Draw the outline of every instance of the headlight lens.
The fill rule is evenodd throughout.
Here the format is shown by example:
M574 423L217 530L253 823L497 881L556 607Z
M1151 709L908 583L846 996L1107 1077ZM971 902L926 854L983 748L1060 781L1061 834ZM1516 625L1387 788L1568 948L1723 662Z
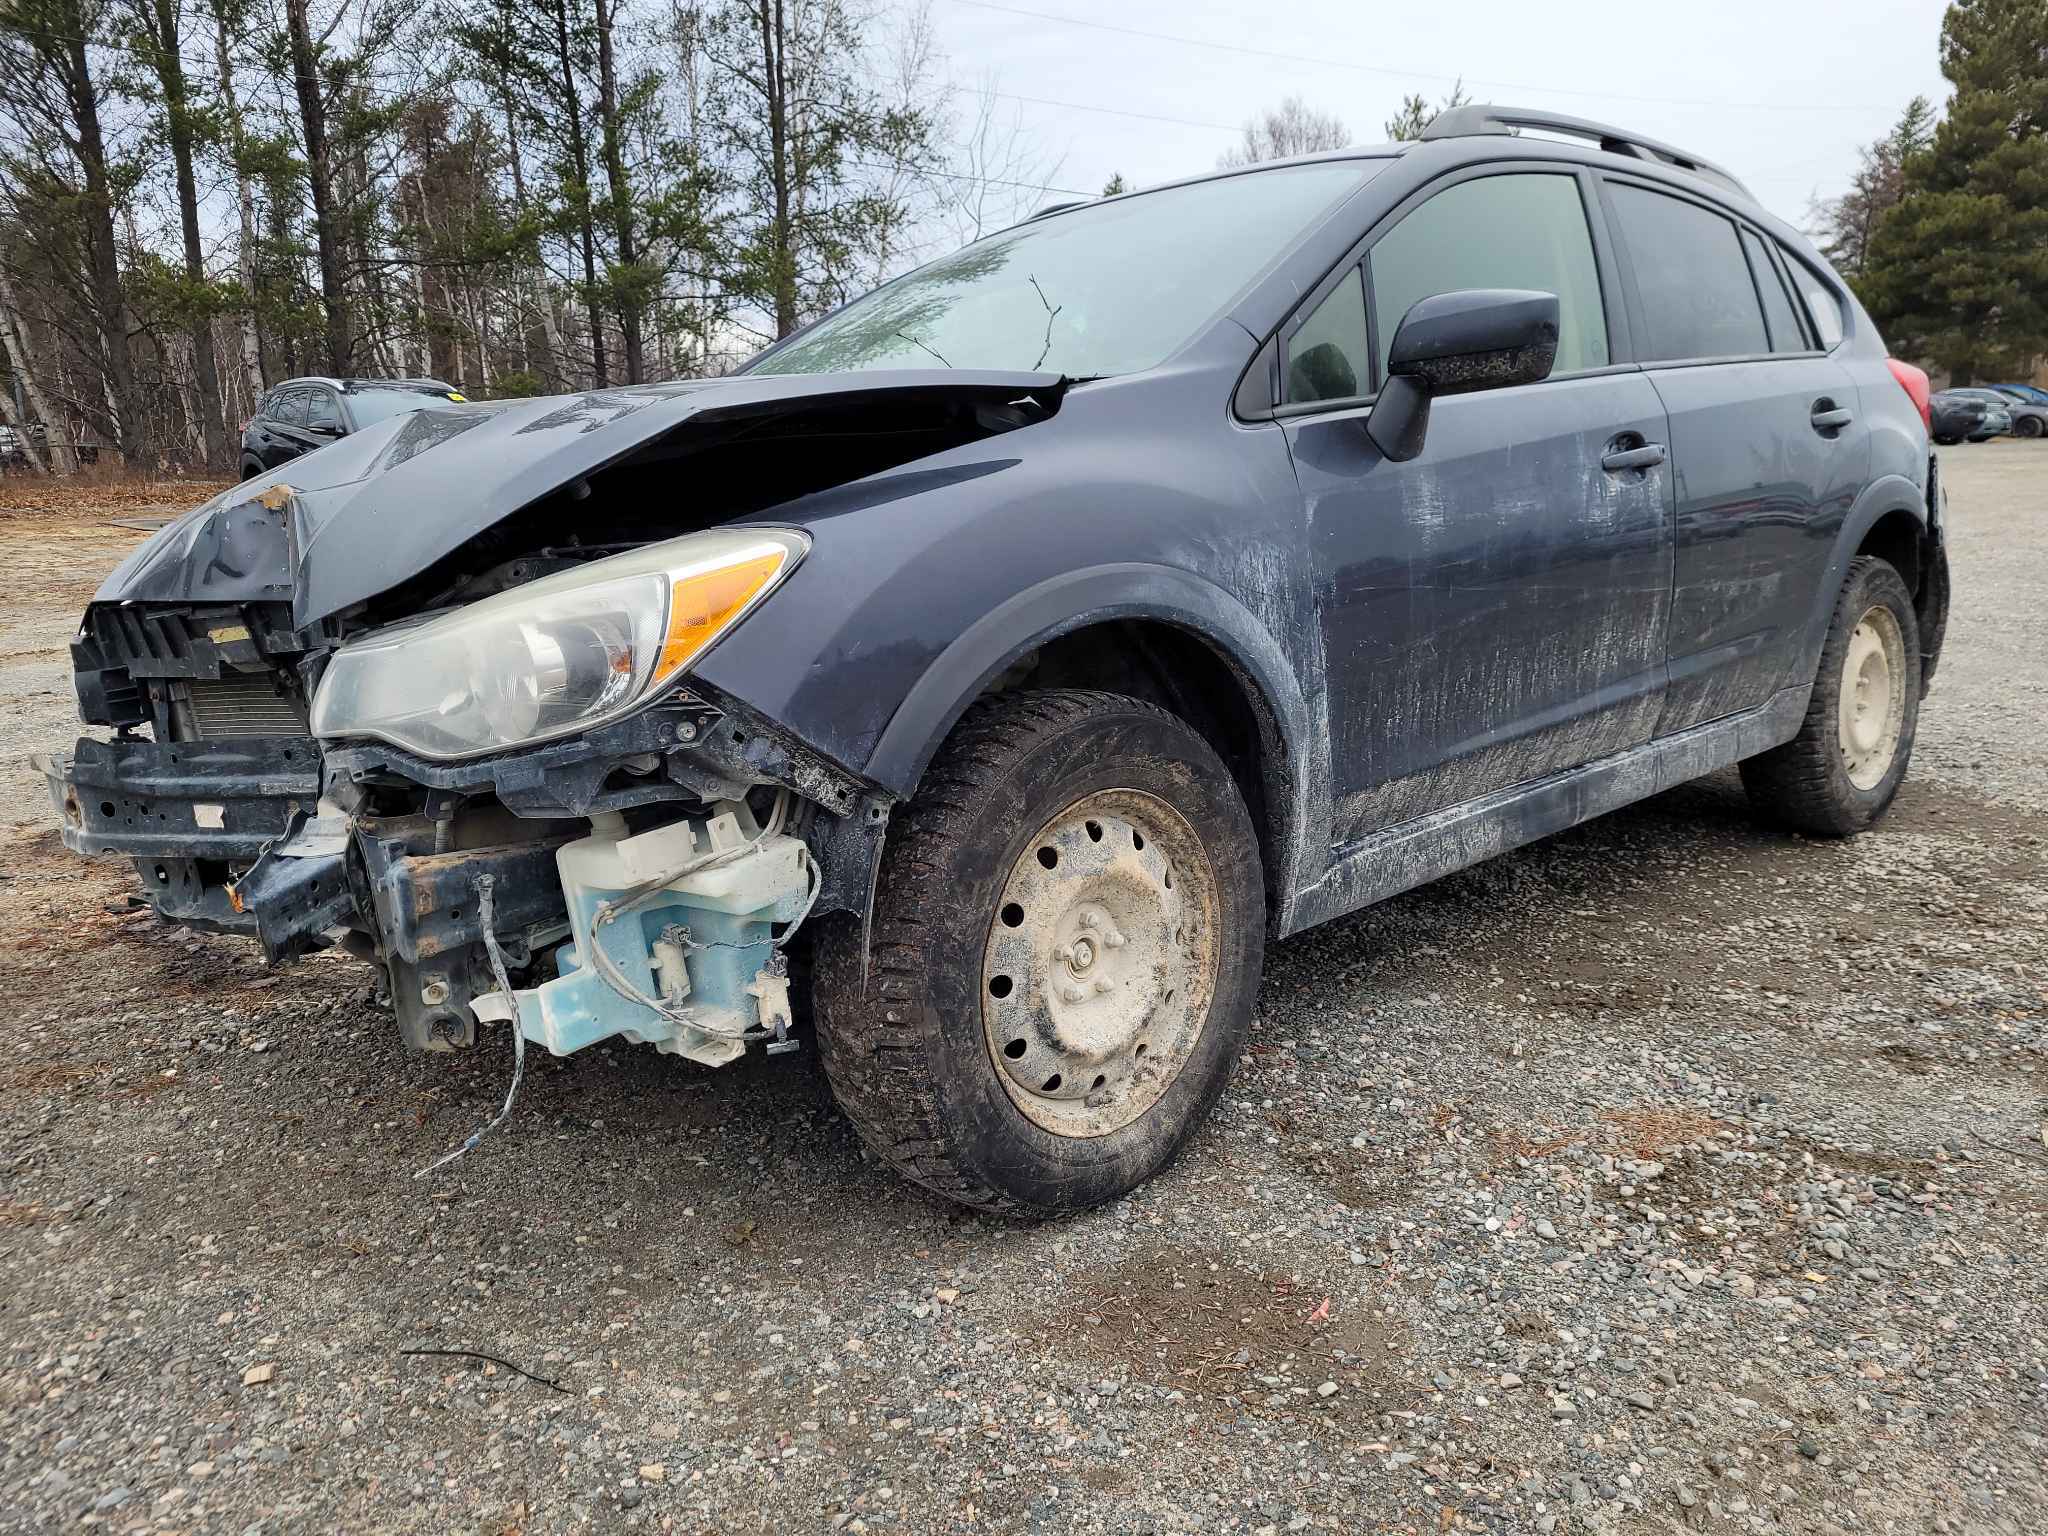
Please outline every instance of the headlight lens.
M311 727L322 738L374 737L433 759L472 756L571 733L622 715L657 693L773 590L808 550L808 538L794 530L734 529L693 534L541 579L435 619L385 630L338 650L318 686Z

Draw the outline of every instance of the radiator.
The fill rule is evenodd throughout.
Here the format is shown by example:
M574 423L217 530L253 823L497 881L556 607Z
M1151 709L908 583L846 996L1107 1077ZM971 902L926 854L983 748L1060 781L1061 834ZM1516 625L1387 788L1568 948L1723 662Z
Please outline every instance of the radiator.
M218 680L193 679L188 685L193 732L199 740L216 740L309 735L307 714L298 694L282 692L275 677L266 673L224 671Z

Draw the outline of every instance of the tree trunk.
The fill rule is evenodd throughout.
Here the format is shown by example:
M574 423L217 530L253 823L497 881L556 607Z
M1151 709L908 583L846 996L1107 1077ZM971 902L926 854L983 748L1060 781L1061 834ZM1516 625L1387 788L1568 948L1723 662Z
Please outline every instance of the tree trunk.
M152 0L152 12L140 18L148 28L153 18L151 60L163 89L168 143L171 150L182 237L186 300L191 309L192 370L205 464L213 473L225 473L230 465L217 360L214 349L201 240L193 156L194 144L183 61L179 53L181 36L178 0Z
M787 139L784 0L757 0L762 34L764 74L763 79L770 137L771 177L774 203L771 242L772 279L778 340L789 335L797 328L796 265L791 217L791 179Z
M66 38L67 66L65 82L78 130L77 154L86 186L81 213L88 247L96 323L100 334L104 385L117 431L117 447L126 463L140 465L144 456L143 418L129 344L128 314L114 229L114 205L99 114L99 101L83 34Z
M575 77L568 26L568 0L555 0L554 16L556 23L563 100L568 120L570 153L577 182L577 209L593 364L594 387L602 389L610 385L602 309L596 275L594 216L591 194L588 143L583 121L578 85Z
M0 347L4 347L12 374L21 381L30 411L46 430L50 466L56 473L75 474L79 465L63 423L53 414L42 387L28 327L17 306L9 277L4 267L0 265Z
M315 222L316 244L321 280L328 370L336 377L346 377L349 371L351 330L336 206L325 109L308 17L308 0L285 0L294 81L307 156L307 175Z
M632 192L625 173L612 44L612 11L607 0L594 0L597 25L602 146L609 183L609 203L616 237L618 266L624 276L617 298L625 358L626 383L644 383L643 301L637 285L636 233Z
M237 320L241 346L241 367L251 410L266 388L260 335L255 315L258 287L256 264L256 222L252 184L242 165L243 133L240 103L235 91L228 24L224 9L216 9L216 40L219 77L234 164L239 220L237 268L246 303Z

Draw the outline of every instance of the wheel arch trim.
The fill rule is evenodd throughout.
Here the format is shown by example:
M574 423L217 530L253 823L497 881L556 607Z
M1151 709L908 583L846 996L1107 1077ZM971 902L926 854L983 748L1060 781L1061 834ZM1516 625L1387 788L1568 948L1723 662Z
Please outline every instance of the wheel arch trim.
M1280 868L1268 871L1277 908L1283 915L1301 884L1302 827L1310 813L1311 712L1292 663L1264 623L1233 595L1186 570L1143 563L1117 563L1063 573L1016 594L979 619L942 651L912 685L885 725L865 770L870 779L905 798L913 794L942 742L968 708L1003 671L1031 651L1057 638L1095 625L1131 619L1163 623L1187 632L1217 653L1244 690L1258 724L1271 837Z
M1931 525L1926 503L1926 489L1902 475L1889 474L1870 482L1858 495L1837 530L1825 572L1814 593L1801 651L1804 675L1810 678L1818 664L1833 609L1850 565L1873 528L1887 516L1902 512L1912 517L1925 535Z

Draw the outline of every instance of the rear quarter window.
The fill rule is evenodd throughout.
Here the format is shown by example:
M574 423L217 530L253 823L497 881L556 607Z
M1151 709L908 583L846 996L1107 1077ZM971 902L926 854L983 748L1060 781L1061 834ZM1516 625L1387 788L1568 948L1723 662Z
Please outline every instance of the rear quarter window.
M1841 301L1829 286L1803 260L1787 252L1786 263L1811 318L1822 349L1831 349L1842 340L1845 333Z

